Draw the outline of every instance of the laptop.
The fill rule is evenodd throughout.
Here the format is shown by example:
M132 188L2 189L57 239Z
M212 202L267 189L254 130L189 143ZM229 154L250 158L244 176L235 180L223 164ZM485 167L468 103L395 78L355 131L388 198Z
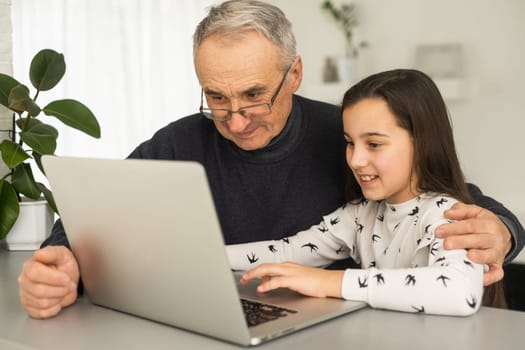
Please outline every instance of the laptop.
M85 158L43 156L42 161L73 252L77 258L86 294L92 303L155 321L241 345L256 345L269 340L364 307L364 303L328 298L315 298L303 296L285 288L262 294L255 292L256 282L245 285L238 284L240 274L231 271L224 246L224 242L204 167L197 162L185 161L89 159ZM245 309L262 311L262 316L245 315Z

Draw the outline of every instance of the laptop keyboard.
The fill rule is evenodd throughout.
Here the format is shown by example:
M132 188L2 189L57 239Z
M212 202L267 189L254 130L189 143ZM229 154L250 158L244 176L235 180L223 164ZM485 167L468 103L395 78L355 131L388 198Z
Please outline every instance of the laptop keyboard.
M289 314L297 313L297 311L284 308L273 305L266 304L241 298L241 302L243 307L246 319L249 327L253 327L269 321L271 321L283 317L285 317Z

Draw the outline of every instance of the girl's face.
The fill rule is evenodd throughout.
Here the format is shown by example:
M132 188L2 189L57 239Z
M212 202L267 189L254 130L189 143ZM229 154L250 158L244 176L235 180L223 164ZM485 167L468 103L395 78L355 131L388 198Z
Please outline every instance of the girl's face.
M366 98L349 107L345 108L343 114L344 135L347 142L346 158L347 162L362 190L364 197L371 200L385 200L391 204L401 203L411 199L418 195L417 188L417 177L413 169L413 141L408 131L398 126L396 119L385 101L380 98Z

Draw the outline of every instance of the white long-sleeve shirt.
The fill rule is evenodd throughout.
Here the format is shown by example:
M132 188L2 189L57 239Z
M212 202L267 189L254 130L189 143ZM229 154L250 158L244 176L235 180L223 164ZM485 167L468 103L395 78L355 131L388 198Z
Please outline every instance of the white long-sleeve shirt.
M440 225L449 222L442 213L456 202L454 198L435 194L424 194L401 204L388 204L383 201L365 201L358 205L348 204L325 216L320 224L281 240L258 242L227 246L227 253L233 270L248 270L263 262L279 262L290 261L310 266L325 266L333 261L351 257L361 265L362 269L346 269L342 283L342 296L346 299L366 302L372 307L411 312L422 312L431 314L468 315L476 312L480 305L483 291L483 267L468 260L465 249L455 250L444 250L443 240L435 237L434 230Z

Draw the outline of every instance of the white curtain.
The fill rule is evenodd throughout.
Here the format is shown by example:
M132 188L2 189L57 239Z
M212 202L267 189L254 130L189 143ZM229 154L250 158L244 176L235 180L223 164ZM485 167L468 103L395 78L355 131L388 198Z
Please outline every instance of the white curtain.
M79 100L88 106L96 116L101 126L102 137L98 140L66 127L51 118L42 115L42 119L56 127L60 132L56 154L62 155L107 158L124 158L141 142L151 137L156 130L172 121L198 111L200 88L193 69L192 50L192 34L197 24L204 15L212 0L12 0L13 49L14 73L16 78L34 91L30 84L28 73L31 59L42 48L51 48L64 54L67 68L65 76L56 89L41 93L37 101L41 107L55 99L68 97Z

